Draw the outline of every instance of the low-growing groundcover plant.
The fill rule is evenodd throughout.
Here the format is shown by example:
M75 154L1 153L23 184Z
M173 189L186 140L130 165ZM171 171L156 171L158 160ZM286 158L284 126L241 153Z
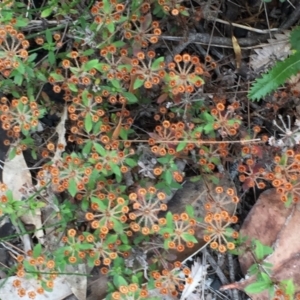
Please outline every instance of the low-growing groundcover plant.
M1 213L10 217L15 225L21 214L41 208L57 207L50 216L57 221L49 225L45 220L44 229L52 226L54 237L61 237L54 248L48 241L35 240L31 251L24 252L21 248L14 256L15 264L10 274L22 278L34 278L40 283L36 289L25 290L18 278L13 283L20 297L26 295L33 299L39 294L55 289L55 279L70 265L87 264L90 268L97 267L110 279L105 299L162 299L150 293L155 289L162 295L168 294L176 297L192 280L189 268L177 261L168 261L168 250L180 253L198 243L195 232L203 228L205 244L221 253L234 250L238 245L238 232L231 227L239 221L235 209L233 215L227 211L224 194L236 208L240 200L235 191L218 185L218 179L229 161L239 158L238 172L244 191L253 188L263 189L268 185L274 185L288 206L299 201L298 183L300 158L297 149L276 148L271 154L274 161L270 169L262 165L268 137L260 135L261 129L257 124L247 129L239 101L215 94L209 102L203 98L203 87L218 63L211 57L198 55L189 49L170 55L160 42L170 23L180 32L180 21L188 22L193 7L182 1L75 1L46 1L42 4L9 0L0 3L0 115L1 125L8 135L3 142L9 148L8 159L28 152L35 165L31 173L34 180L34 186L24 188L25 199L15 199L12 192L5 183L1 184ZM191 170L195 180L209 180L214 183L218 199L206 204L206 215L200 219L191 205L177 214L168 211L168 197L184 182L187 170ZM139 250L143 255L137 256L137 267L130 264L130 256ZM234 156L231 145L236 145Z

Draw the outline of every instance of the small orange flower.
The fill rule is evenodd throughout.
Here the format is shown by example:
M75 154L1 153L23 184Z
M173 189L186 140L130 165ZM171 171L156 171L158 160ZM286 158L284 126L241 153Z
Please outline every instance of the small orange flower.
M227 249L226 246L221 244L221 245L218 246L218 250L221 254L222 253L226 252Z
M68 236L70 237L74 237L76 234L76 230L74 229L69 229L68 232Z
M70 68L71 65L69 60L65 59L62 61L62 67L66 69Z
M35 40L36 44L39 45L43 45L44 43L44 39L41 37L37 37Z
M91 225L92 228L95 229L99 228L99 221L96 220L92 222Z
M224 104L220 103L219 102L216 106L217 110L220 111L224 111L225 107Z
M21 281L19 279L15 279L13 282L13 286L17 288L21 286Z
M47 287L51 289L54 287L54 282L52 281L47 281L46 284Z
M230 242L228 243L227 243L226 247L230 250L236 249L235 248L235 247L234 243Z
M36 297L36 293L33 291L31 291L27 293L29 298L32 299L34 299Z
M94 219L94 214L90 212L88 212L88 214L87 212L85 216L86 220L91 221Z
M19 290L18 288L18 293L19 297L24 297L26 294L26 290L24 288L20 288Z
M68 260L71 264L76 263L77 259L75 256L71 256L71 258L70 256Z
M77 58L79 55L80 54L76 51L72 51L70 54L70 57L73 58Z
M51 269L54 268L55 264L56 263L52 260L49 260L46 264L47 268Z
M210 242L210 247L213 249L217 249L219 246L217 242L212 242L211 244Z

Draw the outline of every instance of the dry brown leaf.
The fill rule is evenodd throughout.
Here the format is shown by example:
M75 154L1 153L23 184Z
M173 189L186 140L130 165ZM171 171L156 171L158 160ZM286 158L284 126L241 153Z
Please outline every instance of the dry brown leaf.
M287 209L280 199L280 195L276 191L276 189L271 189L262 193L254 206L248 215L240 231L241 235L249 237L248 246L253 239L257 239L263 244L274 248L274 252L263 260L273 265L270 274L273 280L278 281L286 279L292 279L295 285L296 292L300 292L300 262L299 257L300 249L299 228L300 212L299 205L295 205ZM249 251L239 256L240 266L245 275L250 266L254 263L253 257ZM242 282L237 282L224 287L224 289L237 288L242 290L251 283L256 281L256 277L252 276ZM250 295L252 300L269 300L269 293L266 291L261 293Z
M6 159L3 170L3 181L7 186L8 189L12 191L14 199L21 201L24 196L24 189L31 188L33 187L31 175L24 158L23 153L21 153L10 160ZM25 224L30 224L34 225L36 229L42 228L41 213L41 209L36 209L34 215L30 212L20 218ZM35 235L43 245L44 241L44 234L43 230L36 230ZM28 248L28 246L25 247Z
M60 159L63 152L65 148L66 144L65 133L66 135L66 128L65 124L68 117L67 106L65 106L63 112L61 116L61 119L59 123L56 128L56 132L58 135L58 137L57 146L55 154L53 158L53 162L55 162Z
M10 300L22 299L23 300L28 300L33 299L28 296L27 292L24 297L20 298L18 294L18 289L14 287L14 281L17 279L21 281L21 286L27 291L34 291L40 287L40 281L38 281L33 278L24 278L16 276L11 276L11 277L0 280L1 291L0 293L1 299ZM70 287L66 283L66 276L59 276L54 279L54 288L52 292L44 291L44 294L36 294L35 300L50 300L48 299L57 300L62 300L72 294Z
M70 265L66 267L66 271L71 274L66 276L65 277L65 284L69 286L72 292L76 297L79 300L86 300L87 282L87 277L82 275L76 275L76 273L82 274L86 274L86 267L84 264L80 264L76 266L74 266ZM72 272L75 275L71 275Z
M241 48L235 36L232 35L232 39L233 49L235 54L236 62L236 68L239 69L241 65L242 57Z
M120 118L116 127L112 135L112 141L116 141L114 140L118 139L122 126L122 116L120 116Z
M266 70L273 66L278 60L283 60L291 54L291 46L289 40L290 31L285 30L283 33L278 33L274 34L274 39L268 39L269 45L262 46L262 48L254 49L255 54L251 55L250 65L253 70L257 72Z

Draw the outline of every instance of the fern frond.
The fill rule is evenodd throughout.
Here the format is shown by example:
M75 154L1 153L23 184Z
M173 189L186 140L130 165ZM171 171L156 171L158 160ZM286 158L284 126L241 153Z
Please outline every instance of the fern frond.
M300 26L299 26L294 29L293 30L291 33L290 38L290 42L292 46L292 48L299 51L300 49Z
M290 57L281 62L278 62L269 72L265 74L260 78L256 80L249 92L248 97L253 101L261 99L284 83L288 79L293 75L296 75L300 70L300 51L298 51L290 56Z

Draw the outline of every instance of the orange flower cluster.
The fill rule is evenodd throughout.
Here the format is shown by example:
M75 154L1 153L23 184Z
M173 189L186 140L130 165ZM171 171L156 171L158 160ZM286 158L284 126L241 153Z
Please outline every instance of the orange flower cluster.
M130 20L130 21L124 24L124 35L125 39L130 40L134 43L133 47L137 49L144 48L148 47L149 43L153 44L158 42L158 39L161 34L161 30L159 27L159 22L152 20L151 14L147 14L142 16L133 15Z
M16 276L19 277L13 281L13 287L17 289L19 297L23 297L27 295L29 299L34 299L40 295L44 294L45 291L43 287L38 285L37 286L33 286L34 290L27 291L22 285L23 278L30 278L30 276L37 276L41 284L46 286L50 291L54 286L54 281L57 277L57 273L55 269L55 262L51 259L47 259L43 254L35 258L32 255L32 251L29 251L27 256L19 255L16 258L18 263ZM25 270L24 263L26 263L26 268Z
M180 93L190 93L194 92L195 88L198 88L202 86L204 81L199 75L202 75L204 72L204 66L200 62L199 58L196 56L190 56L189 54L185 54L181 55L179 54L174 56L174 62L169 63L168 66L169 71L168 76L168 83L171 89L172 94L176 95Z
M20 65L20 62L24 61L28 58L28 54L27 50L29 46L29 42L25 38L24 34L19 32L11 25L2 25L0 28L0 71L3 76L7 78L10 74L13 69L18 69Z
M21 132L23 131L27 132L32 129L36 128L38 124L38 120L41 114L37 104L35 101L30 101L27 97L23 96L21 98L10 101L6 97L2 97L0 101L0 119L2 123L2 128L8 131L8 136L19 137Z
M275 166L272 173L269 176L269 180L271 180L273 185L276 189L276 190L280 195L282 201L289 204L294 203L298 203L300 200L300 153L296 154L293 150L289 149L281 156L277 156L274 158Z
M160 229L160 224L165 224L165 219L158 217L159 212L167 210L167 205L162 202L165 200L166 194L159 192L153 187L149 187L147 190L143 188L138 189L137 193L131 193L129 196L130 201L133 202L132 210L129 214L129 219L133 221L130 224L130 229L134 232L140 232L144 235L147 235L158 232Z
M152 272L152 274L151 274L154 279L155 283L155 287L159 290L160 294L165 295L170 295L174 297L178 296L178 291L182 291L184 288L186 279L183 275L182 277L182 271L177 269L179 268L177 267L176 267L171 270L164 269L161 273L157 271ZM185 268L184 272L183 273L184 274L188 275L190 272L188 268ZM175 266L180 265L182 264L179 262L175 262Z
M239 199L236 195L234 189L228 188L225 192L222 186L216 186L213 196L209 195L207 201L204 205L204 207L207 211L204 221L201 225L205 230L204 241L210 244L212 249L218 249L219 252L224 253L227 249L231 250L235 248L235 246L232 240L238 237L238 233L233 231L229 226L237 222L238 218L233 214L231 217L227 211L235 211L238 203L239 203Z
M239 118L234 116L236 107L232 105L228 105L227 109L223 103L218 103L215 108L211 108L210 114L214 117L215 121L213 127L214 130L218 130L218 131L222 137L232 136L237 134L237 129L239 128L241 121Z
M162 125L157 125L155 128L155 132L149 134L151 137L148 142L151 147L152 152L161 156L168 154L174 155L176 152L176 147L179 141L186 136L186 126L183 122L171 123L167 120L162 122Z
M105 24L107 25L120 22L122 14L125 8L125 6L123 3L119 3L115 0L111 0L108 5L108 2L98 1L95 2L91 9L91 12L94 17L94 23L101 25Z
M154 85L158 85L161 81L161 79L165 77L166 72L164 71L165 65L162 59L154 60L156 55L154 51L148 51L146 55L141 51L136 54L136 58L131 59L132 70L131 68L131 75L136 75L138 79L144 81L144 87L148 89L152 88Z
M170 13L174 16L180 15L178 14L188 15L188 13L187 8L181 5L182 2L185 2L182 0L158 0L158 4L162 6L164 12L169 14Z

